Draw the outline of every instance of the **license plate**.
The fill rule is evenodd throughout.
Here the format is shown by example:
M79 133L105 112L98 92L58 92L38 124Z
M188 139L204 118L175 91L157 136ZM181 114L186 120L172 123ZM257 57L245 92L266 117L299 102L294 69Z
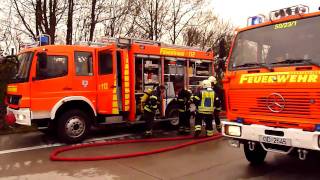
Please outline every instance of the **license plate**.
M280 145L287 146L291 146L291 139L284 138L271 136L262 136L262 134L259 138L261 143L262 142L267 143Z

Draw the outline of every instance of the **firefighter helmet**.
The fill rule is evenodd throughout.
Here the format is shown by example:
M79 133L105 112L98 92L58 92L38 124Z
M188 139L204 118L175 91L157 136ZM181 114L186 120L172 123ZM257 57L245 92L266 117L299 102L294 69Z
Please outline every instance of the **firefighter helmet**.
M214 76L210 76L208 79L211 83L216 84L217 84L217 81L215 77Z
M208 80L203 80L202 85L203 83L203 88L211 88L211 82Z

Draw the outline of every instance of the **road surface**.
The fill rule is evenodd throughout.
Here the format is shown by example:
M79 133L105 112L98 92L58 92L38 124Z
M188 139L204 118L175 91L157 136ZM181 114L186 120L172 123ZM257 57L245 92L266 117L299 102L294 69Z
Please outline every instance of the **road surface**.
M131 179L135 179L139 180L148 179L167 179L180 180L193 179L197 180L214 179L309 179L318 179L320 173L318 165L320 158L318 154L311 154L306 161L301 161L294 157L286 156L277 154L269 153L265 164L257 167L250 166L244 156L242 148L238 149L233 148L228 145L227 139L219 139L219 140L196 145L165 153L127 159L91 162L53 162L49 160L49 155L52 150L61 144L56 142L55 138L50 138L38 132L24 134L6 135L0 136L0 179L72 179ZM160 143L120 145L79 150L64 154L67 156L78 156L107 155L119 153L126 153L138 151L144 151L175 144L180 142L163 142ZM89 141L104 141L122 139L132 139L141 138L141 132L131 130L127 128L120 131L97 132ZM156 136L161 137L175 136L176 131L164 132L158 129Z

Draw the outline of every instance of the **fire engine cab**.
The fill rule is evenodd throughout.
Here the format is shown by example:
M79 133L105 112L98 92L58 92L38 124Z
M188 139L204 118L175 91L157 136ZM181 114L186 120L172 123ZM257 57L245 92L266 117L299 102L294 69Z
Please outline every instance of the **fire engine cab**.
M268 151L286 154L297 154L301 160L305 159L308 152L320 150L320 53L319 49L320 37L319 29L320 17L320 12L309 13L309 6L299 5L270 12L270 20L266 21L265 16L261 15L248 18L249 26L237 31L228 60L227 69L223 82L226 95L227 120L223 124L223 135L231 138L230 142L232 146L239 147L242 143L247 160L254 164L263 163Z
M119 123L139 123L141 119L141 113L140 98L146 89L159 85L163 85L167 88L165 94L161 99L161 107L157 114L157 120L168 120L173 126L178 124L176 103L175 99L177 92L183 88L196 89L201 81L209 77L213 72L213 53L199 50L195 48L169 45L154 41L119 38L115 39L103 39L102 43L84 43L76 45L49 45L25 49L17 55L19 66L17 74L7 88L7 119L12 119L18 124L29 126L33 123L43 126L48 126L56 131L62 141L70 143L78 142L84 139L93 125Z

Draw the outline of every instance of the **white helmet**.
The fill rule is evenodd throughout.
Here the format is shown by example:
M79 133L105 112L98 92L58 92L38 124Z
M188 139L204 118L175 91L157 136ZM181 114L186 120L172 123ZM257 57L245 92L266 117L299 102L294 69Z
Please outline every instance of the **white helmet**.
M211 82L208 80L203 80L202 84L203 82L203 88L211 88Z
M203 87L203 81L200 81L199 84L200 87Z
M210 76L208 79L209 81L215 84L217 84L217 81L215 77L214 76Z

